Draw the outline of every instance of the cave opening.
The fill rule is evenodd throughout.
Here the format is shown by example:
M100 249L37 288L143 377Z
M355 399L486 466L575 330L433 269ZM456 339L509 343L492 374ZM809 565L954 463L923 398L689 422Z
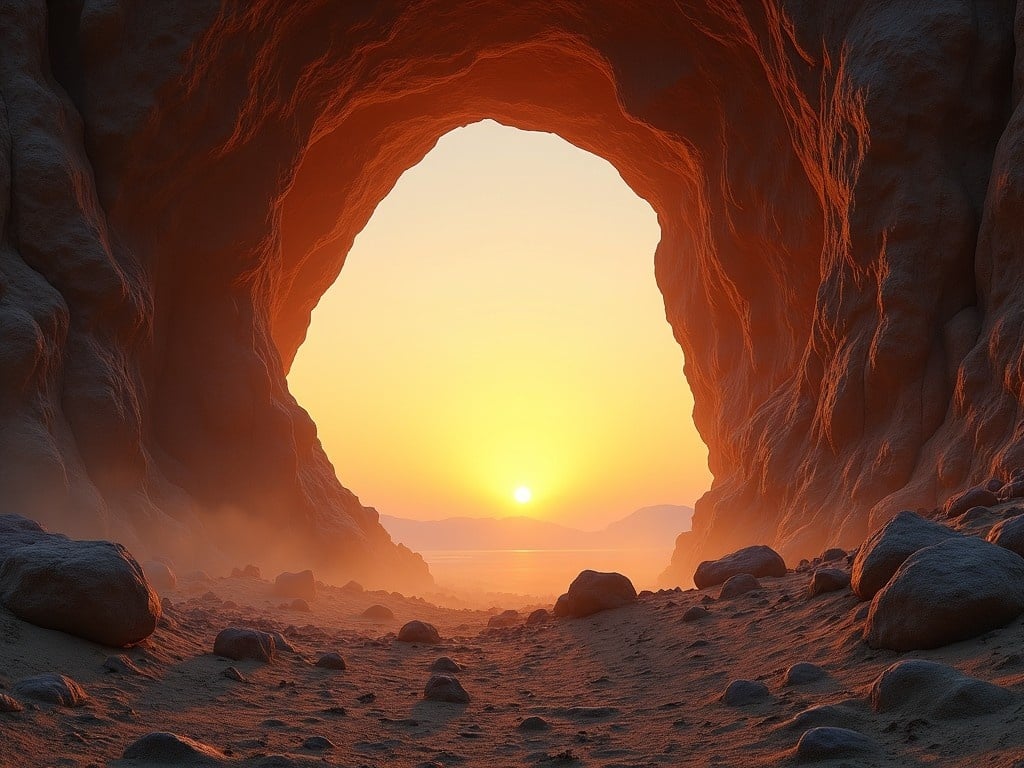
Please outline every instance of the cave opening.
M626 184L613 165L551 133L519 130L488 119L448 132L422 161L404 173L355 240L340 274L313 309L310 327L289 371L289 388L317 424L318 435L342 482L378 511L392 538L423 554L440 586L539 595L557 591L583 567L628 571L638 585L651 586L671 554L676 535L689 526L688 510L710 484L706 448L692 421L693 399L654 275L653 256L662 233L653 209ZM646 507L623 526L615 523Z

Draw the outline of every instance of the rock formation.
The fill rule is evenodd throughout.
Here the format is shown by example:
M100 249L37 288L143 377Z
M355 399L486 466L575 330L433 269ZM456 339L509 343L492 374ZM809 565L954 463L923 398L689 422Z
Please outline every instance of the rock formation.
M1024 465L1024 303L1021 217L1024 197L1024 56L1014 58L1024 11L1014 0L949 0L897 5L884 0L637 2L594 0L312 2L200 0L150 10L136 0L23 1L0 8L0 446L0 496L8 508L73 535L115 537L140 555L193 553L201 540L237 556L252 556L269 537L287 547L281 565L314 565L323 576L423 584L429 578L422 560L390 542L375 514L339 483L309 417L288 393L285 376L319 298L340 272L353 239L398 178L452 128L487 117L521 128L550 131L610 161L658 214L663 236L653 260L668 319L685 354L697 426L708 445L714 485L697 505L693 532L680 538L670 574L688 581L696 563L752 543L770 542L788 561L859 542L901 508L932 508L957 492Z

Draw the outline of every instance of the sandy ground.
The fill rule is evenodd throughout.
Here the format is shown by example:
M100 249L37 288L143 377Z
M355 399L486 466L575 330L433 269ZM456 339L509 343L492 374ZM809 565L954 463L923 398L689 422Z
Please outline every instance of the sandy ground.
M0 714L0 763L4 766L116 766L126 746L148 731L173 731L225 751L229 764L268 766L514 766L769 766L797 764L794 749L804 729L789 721L813 705L846 703L818 724L853 727L880 743L884 756L827 763L831 765L950 766L1024 766L1024 621L980 638L934 651L906 654L872 651L861 640L860 604L848 589L812 599L804 597L807 574L762 580L763 589L728 601L706 602L718 589L645 595L637 604L584 619L488 631L487 612L445 609L387 593L351 594L337 588L323 588L308 614L280 608L268 581L233 578L181 585L171 593L170 621L141 646L124 651L145 674L105 673L102 662L116 651L21 622L0 608L0 686L30 675L58 671L82 683L91 698L83 707ZM1015 690L1014 703L995 715L932 722L918 712L873 713L866 698L869 685L890 663L907 656L936 659ZM280 654L273 663L231 662L210 653L217 631L234 624L284 631L300 654ZM444 654L466 667L458 677L473 698L467 706L423 701L430 664ZM729 682L738 678L766 681L772 698L748 707L727 707L720 699ZM395 642L394 631L413 617L435 623L445 641L439 648ZM828 670L829 680L802 686L782 686L784 671L796 662L813 662ZM342 652L349 669L333 672L312 666L320 652ZM376 624L357 617L373 602L390 606L397 618ZM542 716L552 727L542 732L522 732L517 726L530 715ZM682 622L686 608L707 602L709 615L700 622ZM314 751L302 745L312 735L328 738L334 748ZM231 665L247 679L241 683L222 674Z

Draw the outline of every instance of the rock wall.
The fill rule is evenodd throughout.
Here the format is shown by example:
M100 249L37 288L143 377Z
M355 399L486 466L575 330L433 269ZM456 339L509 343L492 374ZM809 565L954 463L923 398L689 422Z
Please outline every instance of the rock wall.
M136 549L194 552L201 542L241 558L280 543L287 561L312 558L337 572L422 586L429 578L420 558L392 544L370 510L339 484L308 416L290 395L284 378L317 301L341 270L351 242L397 179L450 129L488 116L521 128L551 131L609 160L657 212L664 235L653 260L695 399L694 419L709 448L714 487L698 504L693 533L680 537L670 576L687 581L694 561L752 542L771 542L792 559L831 544L854 544L902 507L931 507L965 486L1024 466L1024 290L1023 70L1015 56L1024 16L1016 1L722 0L670 4L657 0L382 0L366 3L185 0L158 9L140 0L25 0L0 6L0 483L2 505L74 534L115 536Z

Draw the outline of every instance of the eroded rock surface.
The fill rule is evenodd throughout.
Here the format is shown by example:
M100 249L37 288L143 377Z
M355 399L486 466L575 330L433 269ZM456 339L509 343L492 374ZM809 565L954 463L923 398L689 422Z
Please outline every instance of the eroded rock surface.
M631 581L624 575L613 572L607 573L584 569L571 583L567 592L560 596L554 605L552 613L558 617L585 617L599 612L629 605L636 601L637 593Z
M859 549L852 568L851 583L854 591L861 600L869 600L890 581L893 575L906 559L919 550L959 535L945 526L923 518L910 511L902 511L869 537Z

